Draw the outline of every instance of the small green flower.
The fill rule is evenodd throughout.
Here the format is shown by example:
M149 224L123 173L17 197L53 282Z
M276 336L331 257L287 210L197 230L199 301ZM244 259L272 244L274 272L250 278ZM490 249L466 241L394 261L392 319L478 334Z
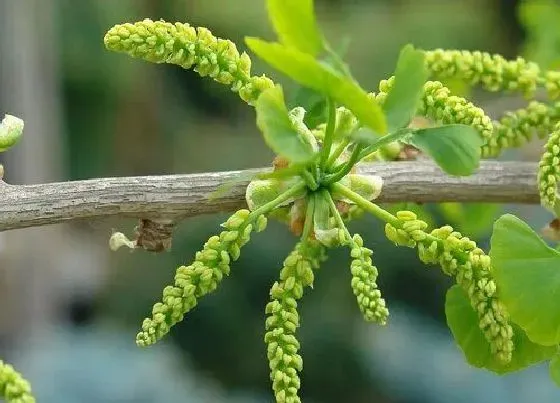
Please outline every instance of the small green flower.
M539 193L540 195L542 205L554 211L554 209L558 195L557 190L557 183L560 177L560 123L556 125L555 130L550 136L545 146L545 151L539 163L538 180Z
M36 400L32 394L29 382L23 378L21 374L16 371L11 365L7 364L0 360L0 396L8 403L35 403Z
M203 27L195 28L185 23L170 23L163 21L153 21L148 18L140 22L120 24L113 27L107 32L104 38L105 46L110 50L123 53L155 63L165 63L177 65L185 69L193 68L203 77L208 76L221 83L230 86L233 92L238 92L241 98L251 105L255 103L261 92L274 86L273 82L265 76L258 77L250 75L251 61L246 53L239 54L236 46L233 42L216 37L207 29Z

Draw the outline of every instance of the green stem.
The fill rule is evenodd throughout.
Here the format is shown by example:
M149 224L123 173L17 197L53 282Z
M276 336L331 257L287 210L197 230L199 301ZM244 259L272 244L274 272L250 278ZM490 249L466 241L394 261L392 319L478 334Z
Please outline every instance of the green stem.
M325 170L328 171L336 161L338 157L342 154L350 142L349 137L342 139L335 150L331 154L327 161L325 166Z
M408 134L413 133L415 129L406 128L402 128L393 133L379 137L376 142L364 148L360 154L359 160L361 160L376 151L388 145L393 142L400 140Z
M302 177L305 181L308 187L313 191L317 189L318 185L316 180L312 173L311 173L306 169L302 171L301 175Z
M374 215L381 220L391 224L396 228L402 228L402 222L397 217L373 203L364 198L338 182L331 185L331 190L344 196L355 203L364 210ZM460 263L464 263L467 259L467 253L459 250L451 251ZM426 232L426 240L430 242L437 242L440 248L444 246L442 240Z
M260 215L265 214L273 210L281 204L301 192L305 190L307 186L305 182L299 182L277 197L271 201L267 203L250 213L245 222L248 223L260 216Z
M374 215L383 221L387 222L396 227L399 228L401 227L401 221L397 217L361 196L345 186L339 183L333 183L330 187L331 191L335 192L345 197L353 202L357 205L362 209Z
M343 165L334 173L330 175L325 178L325 183L328 184L336 183L349 173L352 169L355 164L359 161L359 157L362 146L358 144L356 144L351 156L349 160Z
M352 237L343 220L341 215L336 206L330 194L327 190L323 190L324 196L323 196L329 203L330 209L340 229L344 231L346 237L347 242L353 243Z
M373 146L368 146L361 151L359 158L361 160L365 158L371 154L379 149L379 147Z
M306 212L306 216L302 233L301 240L303 243L307 242L311 234L313 227L313 218L315 207L315 194L311 194L308 198L308 203Z
M341 194L358 205L362 209L374 215L378 218L392 225L396 228L402 228L402 222L397 217L373 203L369 201L345 186L339 183L335 183L330 186L331 191ZM454 257L462 264L468 260L468 255L466 252L459 250L453 250ZM443 241L440 239L426 232L426 240L430 242L437 242L440 248L444 247Z
M333 137L336 123L336 106L334 102L330 97L327 101L328 107L328 116L327 125L323 142L323 145L321 153L320 166L324 168L329 157L333 141Z

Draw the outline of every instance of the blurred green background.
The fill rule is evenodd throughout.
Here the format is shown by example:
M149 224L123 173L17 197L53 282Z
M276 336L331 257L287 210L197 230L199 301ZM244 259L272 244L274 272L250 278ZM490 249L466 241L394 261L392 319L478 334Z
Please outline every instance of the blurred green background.
M190 218L178 226L171 253L110 253L106 246L113 227L130 233L136 222L110 220L0 233L0 355L16 364L32 383L39 402L272 402L264 342L264 310L270 287L295 240L285 228L274 223L245 248L231 275L216 293L208 297L162 343L149 349L137 349L133 340L141 322L172 277L176 266L188 262L227 215ZM202 172L267 166L273 158L256 129L254 111L221 85L176 67L153 65L104 50L103 35L114 24L148 18L185 22L210 28L215 35L234 40L242 50L245 34L273 39L263 0L122 0L116 1L0 0L0 109L26 119L25 140L4 157L8 183L29 183L97 177ZM315 288L303 298L300 336L305 365L302 394L304 402L455 402L558 402L560 393L548 378L546 366L538 366L520 374L501 377L467 367L445 324L443 299L450 282L437 268L422 266L412 250L397 249L384 239L381 223L368 218L351 226L362 233L380 271L379 282L392 314L386 329L363 323L349 285L349 260L344 251L334 251L318 275ZM335 44L351 39L346 58L361 85L375 91L378 81L391 75L400 47L408 42L422 48L452 48L498 52L510 58L522 53L553 69L560 53L560 14L553 1L475 0L315 0L319 21L329 40ZM513 211L539 229L550 217L538 207L446 205L445 209L423 206L435 224L451 221L487 248L491 220L504 210ZM523 103L520 99L473 92L469 95L494 116ZM505 157L535 160L540 147L537 143ZM261 71L286 84L286 80L253 57L255 72Z

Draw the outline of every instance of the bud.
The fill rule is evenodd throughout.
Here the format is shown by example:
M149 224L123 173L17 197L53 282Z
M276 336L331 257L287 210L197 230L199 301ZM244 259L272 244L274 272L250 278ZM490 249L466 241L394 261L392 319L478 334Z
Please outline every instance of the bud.
M1 123L0 124L0 152L5 151L19 141L22 135L24 127L24 121L21 119L11 115L6 114Z

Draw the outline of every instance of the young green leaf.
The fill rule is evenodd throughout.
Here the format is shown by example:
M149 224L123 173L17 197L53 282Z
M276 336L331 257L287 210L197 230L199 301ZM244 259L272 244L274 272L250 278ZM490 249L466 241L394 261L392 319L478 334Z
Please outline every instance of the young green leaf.
M309 128L314 128L327 120L328 112L328 103L325 94L307 87L300 85L297 89L291 103L292 107L301 106L306 110L304 121ZM349 37L344 37L341 42L336 51L331 49L320 61L339 73L343 75L348 74L349 69L342 60L343 57L347 50L349 43Z
M560 387L560 352L558 352L552 359L549 366L549 372L550 376L552 379L556 384L556 385Z
M436 163L440 166L443 171L449 174L459 176L464 176L472 174L478 167L479 163L481 146L484 144L484 140L476 129L467 125L454 124L437 127L416 130L408 136L404 137L401 141L414 146L432 157Z
M492 238L490 255L493 263L493 271L500 296L508 311L513 321L523 328L532 341L544 345L555 345L560 344L560 252L551 248L523 221L511 214L505 214L495 222Z
M313 0L267 0L267 5L269 17L280 40L284 44L288 46L293 47L305 53L315 56L323 49L323 39L315 19Z
M401 50L394 76L394 83L383 105L383 109L386 115L388 131L392 132L407 126L415 115L424 85L428 78L428 73L425 62L424 52L416 49L411 45L407 45Z
M342 75L325 64L317 61L311 56L292 48L284 46L278 43L269 43L256 38L246 38L246 42L249 48L257 55L273 67L301 84L325 94L334 100L350 109L363 124L369 127L377 133L382 134L386 133L386 123L384 114L380 106L353 80Z
M314 128L327 120L327 101L325 96L319 92L309 88L302 86L296 91L290 106L302 106L306 111L304 122L309 128Z
M293 162L302 163L312 160L314 156L313 148L309 143L304 140L294 127L289 117L281 87L277 86L265 91L260 95L256 103L257 125L262 132L266 142L273 151L277 154L285 157Z
M447 291L445 306L445 311L448 325L457 343L463 352L468 363L478 368L484 368L499 374L503 374L519 370L548 359L555 353L557 347L547 347L536 344L530 341L527 336L519 326L513 324L514 337L513 335L514 349L511 361L507 365L500 362L491 352L490 345L486 340L479 326L479 320L478 316L471 306L466 294L460 286L455 285Z

